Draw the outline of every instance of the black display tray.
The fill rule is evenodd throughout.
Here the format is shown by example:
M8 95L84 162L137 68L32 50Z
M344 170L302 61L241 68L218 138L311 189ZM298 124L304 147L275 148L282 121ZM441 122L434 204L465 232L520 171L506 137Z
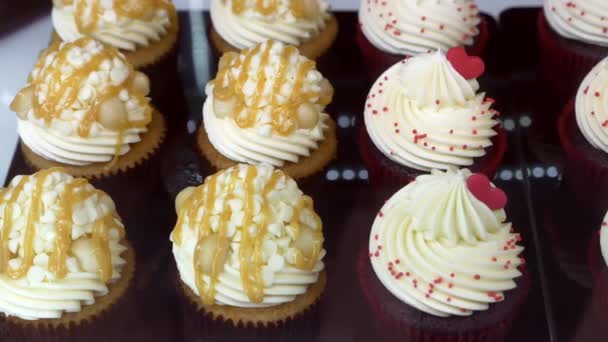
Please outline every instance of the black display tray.
M487 73L480 79L481 87L496 101L503 127L508 134L508 152L493 182L509 194L508 217L524 238L525 256L532 281L531 292L508 336L507 341L536 341L605 340L589 305L591 294L590 276L584 256L587 236L579 236L578 249L555 243L546 227L559 231L559 225L578 215L576 207L562 204L561 177L561 150L555 136L555 119L560 106L568 99L554 99L548 96L536 79L537 49L535 20L539 9L512 9L502 13L497 22L491 18L491 43L483 57L487 62ZM197 185L211 172L200 160L194 147L194 133L200 122L205 83L214 76L217 60L206 37L209 21L208 14L201 12L181 12L181 41L179 61L179 81L166 80L174 85L164 97L153 100L160 109L172 116L170 134L162 150L162 182L154 183L135 177L123 177L119 183L110 181L97 183L115 199L137 253L137 307L130 326L129 341L152 341L185 340L184 325L175 286L175 273L169 234L175 222L173 198L184 186ZM397 189L369 184L366 171L358 152L357 123L361 119L364 100L373 81L366 74L363 60L354 39L357 22L356 12L336 13L340 26L339 37L329 53L319 63L319 69L334 85L336 92L328 111L338 122L339 155L319 180L302 185L305 192L311 194L324 224L328 287L315 313L312 327L291 334L289 340L302 341L360 341L393 339L377 328L376 319L363 298L356 272L357 254L366 243L373 218L381 205ZM30 172L17 148L7 179ZM283 334L237 337L219 334L203 340L241 339L246 340L282 340ZM589 226L598 220L589 219Z

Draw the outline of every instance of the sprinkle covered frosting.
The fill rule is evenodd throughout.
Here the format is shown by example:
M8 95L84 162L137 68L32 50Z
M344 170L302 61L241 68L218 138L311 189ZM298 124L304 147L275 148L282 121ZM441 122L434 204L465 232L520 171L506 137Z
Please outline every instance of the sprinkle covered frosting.
M262 307L276 305L292 301L297 295L305 293L308 286L315 283L324 267L322 260L324 256L322 222L314 211L312 199L301 192L294 181L279 170L275 170L269 165L252 166L240 164L206 178L204 184L196 188L188 188L181 192L176 199L178 221L171 235L173 251L182 281L192 289L206 305L216 304L243 307Z
M267 1L249 0L211 0L210 13L214 28L224 40L238 49L251 47L270 39L297 46L306 41L316 36L325 26L330 17L327 1L321 0L271 0Z
M603 0L586 0L582 1L562 0L545 0L544 5L544 14L546 19L554 31L563 37L580 41L591 44L603 46L608 46L608 4Z
M168 0L53 0L54 5L52 14L53 24L56 31L64 41L74 41L83 37L90 37L120 49L133 51L140 47L150 46L151 42L160 40L167 32L172 22L177 21L177 14L174 5Z
M478 63L483 63L476 57L461 58L462 54L451 52L457 50L453 49L447 55L456 57L449 59L440 51L423 54L407 59L392 66L377 79L368 95L364 111L365 124L370 137L376 146L385 156L401 165L425 171L435 168L444 170L451 166L468 166L473 164L473 159L485 155L485 148L492 146L491 137L497 134L493 128L499 123L494 117L499 114L491 107L493 100L485 97L485 93L477 93L479 86L475 78L467 79L459 72L477 75L484 70Z
M80 311L82 305L95 303L95 297L108 293L107 284L120 278L122 266L125 262L120 255L126 248L121 242L125 235L124 228L113 202L107 194L92 187L85 179L75 178L58 169L48 169L29 176L16 176L7 187L0 190L0 289L0 311L9 316L15 316L25 319L60 318L63 313Z
M608 212L607 212L602 222L600 233L600 245L601 253L605 262L605 263L608 267Z
M152 111L147 96L149 92L149 80L145 75L134 70L124 57L115 49L88 38L83 38L71 43L55 43L42 53L37 63L29 76L28 83L17 95L10 106L18 115L18 129L21 139L31 150L47 159L70 165L85 165L97 162L107 162L130 151L129 145L140 141L140 134L144 133L151 120Z
M608 153L608 111L606 105L606 101L608 101L608 57L596 65L585 78L581 84L576 95L575 110L576 120L579 128L586 140L595 148Z
M281 166L286 162L297 162L300 157L307 156L318 147L318 143L324 139L324 132L328 127L329 116L324 111L326 105L330 103L333 95L333 88L329 83L316 69L315 62L301 55L296 48L274 41L267 41L250 49L246 49L239 53L227 53L222 56L216 78L209 83L206 89L208 95L203 108L203 118L206 132L212 144L220 153L234 161L253 164L264 163Z
M379 279L390 292L405 303L423 312L439 317L471 315L475 311L487 310L490 304L502 301L506 292L516 287L514 279L522 275L518 268L524 261L518 256L524 249L517 244L522 238L512 231L511 223L505 222L506 216L503 208L507 199L483 174L472 174L466 169L456 171L451 169L445 172L435 170L429 175L420 176L389 199L378 214L372 227L369 244L369 255L374 270ZM493 211L487 204L502 206Z
M361 0L359 11L359 21L362 31L368 40L377 48L389 53L410 56L438 49L447 50L453 47L473 44L475 37L480 33L477 27L481 20L478 8L474 0Z

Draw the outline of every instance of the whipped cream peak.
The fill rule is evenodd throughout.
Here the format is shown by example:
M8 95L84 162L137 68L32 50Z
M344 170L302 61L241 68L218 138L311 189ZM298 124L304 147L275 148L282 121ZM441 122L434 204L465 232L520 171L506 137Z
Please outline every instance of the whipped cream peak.
M121 243L125 235L124 228L113 202L107 194L91 186L86 179L72 177L58 167L41 171L30 176L16 176L6 188L0 189L0 285L3 290L0 296L0 311L8 315L15 315L25 319L57 318L65 311L79 311L81 304L94 303L94 297L108 292L106 284L119 279L124 261L120 255L128 248Z
M608 110L606 106L606 101L608 101L608 58L605 58L592 69L583 80L577 92L575 102L575 114L577 124L582 134L591 145L597 149L608 153Z
M276 40L287 44L298 45L315 37L326 26L326 22L330 19L329 6L325 0L270 0L266 1L248 0L211 0L210 13L214 28L224 40L238 49L252 47L267 40Z
M462 167L472 165L475 158L485 155L485 149L492 145L491 138L497 134L493 128L499 123L495 118L499 113L491 108L494 101L485 97L485 93L476 93L479 84L474 80L467 80L459 74L440 51L410 58L395 64L383 73L376 81L369 92L364 109L364 118L367 131L374 144L385 156L401 165L419 170L446 169L452 166Z
M202 186L183 190L176 199L178 221L171 235L173 250L182 280L208 305L219 304L246 307L259 307L275 305L291 301L297 295L305 292L307 286L315 282L323 268L323 236L321 220L314 210L312 199L301 192L294 180L269 165L255 166L240 164L206 178Z
M470 171L451 169L445 172L435 170L429 175L420 176L392 196L381 209L373 223L369 243L369 255L374 270L379 279L390 292L405 303L423 312L440 317L455 316L467 316L476 311L487 310L491 304L504 300L507 291L516 287L515 278L522 276L519 267L525 261L518 256L524 249L517 244L522 238L513 232L510 224L505 222L506 218L504 210L493 211L474 196L468 188L467 180L474 176Z
M608 3L602 0L544 0L544 14L547 21L553 30L563 37L595 45L604 46L608 46Z
M120 49L134 51L137 47L148 46L152 42L160 40L167 32L171 22L176 20L176 9L170 0L55 0L52 17L55 30L64 41L73 41L84 36L88 36Z
M55 43L42 53L28 79L28 83L16 96L11 105L11 109L17 113L19 133L24 142L35 152L49 159L68 164L78 165L110 160L129 151L129 144L139 141L139 134L146 131L146 126L151 122L152 112L148 96L150 88L148 76L135 70L118 50L89 38L84 38L68 43ZM94 151L90 151L85 145L97 145L102 147ZM89 153L97 156L85 156L78 153Z
M479 33L478 25L481 20L478 8L474 0L387 0L383 1L367 0L361 0L359 11L359 21L361 29L366 38L376 47L385 52L398 55L414 56L418 54L438 49L447 50L456 46L468 46L473 44L475 38Z
M438 50L432 53L426 53L406 59L400 68L399 75L400 82L405 96L410 99L414 100L420 106L444 107L465 105L469 101L475 98L479 86L476 80L467 80L454 68L443 52Z

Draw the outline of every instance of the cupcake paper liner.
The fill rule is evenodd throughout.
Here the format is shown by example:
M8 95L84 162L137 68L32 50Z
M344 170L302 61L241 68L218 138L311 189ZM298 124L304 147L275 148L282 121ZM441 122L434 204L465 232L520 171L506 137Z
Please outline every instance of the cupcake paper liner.
M330 48L336 39L338 32L338 22L335 16L331 15L330 19L326 23L326 27L310 40L302 43L301 45L297 46L301 54L313 60L315 60L325 54ZM232 51L237 52L240 50L223 39L211 24L208 29L208 35L214 49L215 54L217 58L221 57L224 53Z
M360 24L357 27L356 39L361 51L369 76L373 78L377 78L381 74L390 67L409 56L391 54L383 51L377 48L366 38L361 29ZM485 50L489 42L490 34L487 19L482 16L478 27L479 29L479 35L476 37L473 45L465 47L468 55L481 56Z
M574 101L572 100L565 107L558 120L558 131L560 142L565 154L564 167L564 175L563 180L564 184L573 194L578 202L582 204L580 207L585 210L587 214L598 218L602 217L608 205L608 196L602 191L596 191L599 189L604 189L608 188L608 168L601 165L584 154L582 150L575 145L572 135L572 125L577 129L575 117Z
M375 147L368 134L364 125L359 126L359 143L361 155L368 170L370 183L378 185L385 184L397 186L403 186L414 180L417 175L425 172L414 170L407 172L407 168L401 166L396 163L391 161L392 164L390 168L384 163L390 160L383 156L379 150ZM502 129L498 128L496 130L498 134L493 139L494 150L489 152L493 154L487 157L480 165L478 160L469 168L474 172L480 172L492 179L504 157L507 147L507 139L506 134ZM378 158L384 158L387 160L382 160Z
M379 334L385 336L391 336L394 341L420 342L494 342L504 340L510 329L528 293L530 285L529 276L525 270L519 286L523 286L524 293L520 302L516 304L517 309L502 319L499 323L491 324L484 327L479 325L474 331L470 331L453 334L433 332L421 329L403 320L399 321L395 319L393 314L389 312L388 308L375 298L371 285L372 277L376 277L373 271L367 252L367 248L363 246L360 251L357 263L357 268L360 284L365 298L376 316L376 326L380 329Z
M336 158L337 148L336 125L333 119L330 118L327 123L329 127L325 132L325 137L316 150L312 151L310 156L306 157L301 157L297 163L288 162L284 166L280 168L284 173L299 182L304 180L307 181L316 174L318 175L332 160ZM197 145L200 152L204 158L216 171L234 166L239 163L229 159L216 150L209 139L202 123L197 132Z
M544 85L556 92L559 96L568 98L574 95L580 83L588 72L605 57L602 53L593 57L577 53L577 49L567 49L557 40L556 33L553 32L546 19L542 10L541 10L537 19L537 29L540 47L540 55L539 76Z
M97 298L94 304L82 307L81 311L73 313L64 313L62 317L58 319L23 320L17 317L0 315L0 339L7 341L38 342L95 341L124 340L132 319L135 306L135 289L134 285L135 265L135 255L132 247L128 244L123 256L126 262L120 278L116 283L109 285L109 293Z
M309 287L306 293L297 297L293 302L273 307L257 309L252 309L217 306L207 309L201 304L199 299L189 287L182 282L179 276L175 276L176 285L182 308L184 336L186 340L223 341L248 341L252 339L273 340L287 341L296 336L300 338L304 334L310 334L311 339L317 339L319 322L317 315L317 306L326 285L326 274L322 272L317 283Z
M600 239L600 231L598 230L593 235L589 244L587 255L587 261L592 275L594 280L598 280L601 275L602 269L607 267L603 262L603 259L601 254Z
M26 162L34 171L56 167L62 167L68 173L76 177L83 177L94 181L111 178L117 175L123 175L132 174L155 178L159 178L159 168L155 160L166 134L166 125L165 120L159 112L154 110L152 116L152 120L149 126L147 127L148 131L141 136L142 140L140 142L130 145L131 149L127 154L120 156L116 162L99 163L83 166L76 166L64 164L48 160L36 154L23 143L19 143Z

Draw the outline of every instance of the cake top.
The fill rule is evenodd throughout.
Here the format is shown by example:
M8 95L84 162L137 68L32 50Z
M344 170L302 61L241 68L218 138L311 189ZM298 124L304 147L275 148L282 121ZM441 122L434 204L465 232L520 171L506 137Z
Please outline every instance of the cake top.
M0 189L0 271L13 279L27 277L30 282L55 281L74 273L85 272L96 274L102 282L107 282L119 276L116 267L118 254L125 249L111 251L110 244L116 244L125 236L124 227L117 213L112 199L106 194L90 185L86 179L72 177L59 168L55 168L41 171L30 176L16 176L6 188ZM94 249L94 256L89 252Z
M86 137L90 135L97 135L100 131L107 130L117 132L133 128L141 128L149 125L152 110L147 97L149 90L149 80L145 75L135 70L116 49L88 38L83 38L71 43L55 43L42 52L28 79L28 84L16 97L11 106L21 119L35 121L44 126L54 128L66 136Z
M239 53L227 53L222 56L216 77L212 82L214 99L221 103L215 105L215 114L219 117L227 116L242 128L265 126L280 135L288 135L298 128L311 129L319 125L319 117L326 105L330 103L333 95L333 89L329 83L316 69L316 64L299 53L297 48L270 40L251 48L245 49Z
M54 28L64 41L73 41L84 36L92 37L109 45L126 50L134 50L139 46L148 46L151 41L157 41L166 34L171 22L176 20L176 9L170 0L54 0L53 19Z
M493 127L499 123L495 118L499 113L491 108L494 101L478 91L479 87L476 78L482 75L485 63L478 57L468 56L462 47L450 49L446 54L440 51L417 55L396 64L383 73L372 86L365 105L364 116L367 130L376 147L387 157L401 165L423 171L429 171L434 168L444 170L452 166L462 167L472 165L475 158L485 155L485 149L492 145L491 137L497 134Z
M377 48L388 53L400 55L413 56L438 49L447 50L452 47L472 45L479 32L478 26L481 20L478 8L474 0L387 0L383 1L367 0L362 0L359 10L359 21L361 29L367 39Z
M324 254L322 224L320 218L314 211L312 199L301 192L295 182L281 171L266 165L255 166L240 164L206 178L204 184L196 188L188 188L181 192L176 199L178 221L171 235L179 269L183 280L189 270L194 272L190 285L206 304L211 305L218 301L216 287L221 287L219 279L225 277L238 288L242 288L249 303L272 305L272 301L266 302L266 289L278 281L285 286L293 283L292 277L284 273L295 268L301 276L314 271L313 282L322 268L321 260ZM241 275L230 278L232 273ZM178 257L184 254L188 257Z
M512 231L511 223L506 222L505 208L507 196L492 184L485 175L472 173L465 169L460 170L450 169L445 172L434 170L431 174L417 177L415 181L400 190L387 201L378 214L372 227L369 243L369 256L375 272L379 279L390 292L405 303L423 312L440 317L470 315L475 311L487 310L490 304L502 301L506 291L516 287L514 279L522 275L518 268L524 262L518 256L524 249L516 244L522 239Z
M608 7L604 1L600 0L580 0L576 1L568 0L544 0L544 13L547 21L553 30L563 37L595 45L604 46L608 46Z

